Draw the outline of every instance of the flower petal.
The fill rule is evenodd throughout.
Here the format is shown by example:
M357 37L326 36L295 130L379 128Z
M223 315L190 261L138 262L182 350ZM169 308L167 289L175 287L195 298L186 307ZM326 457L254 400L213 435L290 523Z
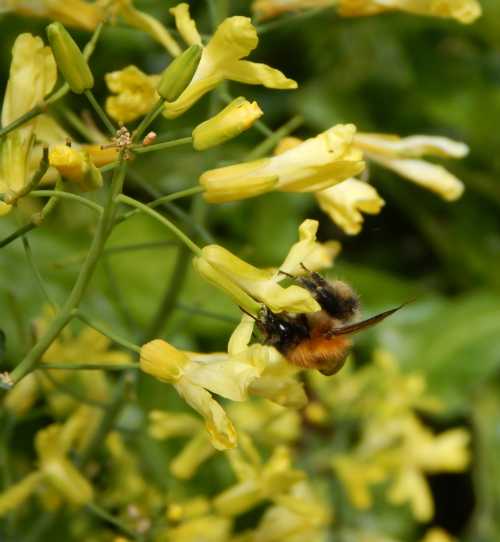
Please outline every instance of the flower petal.
M169 11L175 18L176 27L187 45L202 44L201 37L197 29L195 21L190 17L189 6L187 3L183 2L170 9Z

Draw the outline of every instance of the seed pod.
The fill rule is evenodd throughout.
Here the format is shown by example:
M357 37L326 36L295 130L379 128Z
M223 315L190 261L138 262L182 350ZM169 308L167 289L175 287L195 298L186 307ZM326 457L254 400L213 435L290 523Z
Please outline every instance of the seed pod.
M203 48L199 45L194 44L190 47L170 63L168 67L164 70L157 88L158 93L162 98L168 102L173 102L178 98L190 83L197 69L201 59Z

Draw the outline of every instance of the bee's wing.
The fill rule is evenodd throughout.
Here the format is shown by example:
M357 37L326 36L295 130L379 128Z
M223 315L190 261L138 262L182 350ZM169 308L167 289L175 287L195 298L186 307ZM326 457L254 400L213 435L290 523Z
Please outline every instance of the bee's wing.
M403 304L395 308L385 311L363 321L339 327L335 328L329 332L329 335L342 335L355 333L361 331L374 325L380 322L389 316L393 314L409 303L403 303Z

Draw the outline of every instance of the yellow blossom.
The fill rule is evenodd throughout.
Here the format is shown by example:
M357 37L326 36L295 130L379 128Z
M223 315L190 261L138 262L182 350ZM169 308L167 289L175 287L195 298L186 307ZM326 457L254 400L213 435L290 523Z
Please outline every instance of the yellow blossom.
M196 127L193 131L193 145L196 150L203 150L220 144L240 134L252 126L255 121L262 116L263 112L256 102L250 103L244 97L239 97L234 100L225 108L216 115Z
M1 120L2 126L6 126L43 101L44 97L51 92L55 84L57 76L55 62L49 47L44 47L42 40L24 32L17 37L12 50L12 61L6 90L3 103ZM16 193L30 180L29 176L32 172L30 166L30 155L34 142L34 136L37 120L35 119L8 134L0 142L0 193ZM8 213L12 207L2 202L0 206L0 215Z
M254 0L252 4L252 10L255 14L258 20L265 20L273 18L289 12L295 12L310 9L326 7L334 4L331 0Z
M440 528L435 527L430 529L426 533L424 537L421 542L453 542L456 540L447 533L447 532Z
M292 468L290 451L283 446L275 448L273 453L267 462L263 465L254 463L258 458L245 457L239 449L229 452L232 465L239 480L235 485L225 490L214 498L213 504L218 513L224 516L231 516L238 515L252 508L263 500L275 498L286 492L296 483L304 478L304 473Z
M61 22L62 24L86 30L94 30L104 17L104 11L99 2L89 2L82 0L39 0L35 1L27 0L7 0L7 10L23 15L42 17Z
M436 17L452 18L464 24L469 24L475 21L481 14L481 7L477 0L340 0L339 7L339 14L345 16L355 16L374 15L382 12L398 10L419 15L424 15Z
M135 119L148 113L153 107L159 98L156 87L160 79L160 75L148 76L134 66L128 66L122 70L111 72L105 75L106 83L110 91L116 94L107 98L106 103L106 109L110 116L120 123L127 123Z
M58 145L51 148L49 154L49 162L63 177L77 185L83 191L89 191L97 189L101 187L103 182L102 175L91 159L89 154L85 151L73 148L66 145Z
M76 435L65 435L66 426L53 424L37 432L35 440L35 447L37 452L39 468L0 494L0 517L20 506L41 486L47 485L51 490L55 490L62 499L75 506L83 506L93 499L93 490L91 485L79 472L66 456Z
M212 397L211 392L235 401L246 400L249 384L259 376L261 369L248 363L243 359L239 360L235 359L230 360L226 354L199 354L179 351L163 340L154 340L143 346L141 350L140 364L143 371L163 381L173 384L177 391L192 408L200 413L205 418L205 425L214 447L218 449L224 449L234 447L236 443L236 434L233 426L222 407Z
M232 523L229 519L213 515L206 515L187 520L177 527L170 528L166 534L165 540L169 542L192 542L196 541L211 542L229 542L229 537Z
M355 235L361 231L363 220L362 212L369 214L378 214L385 202L378 194L374 187L365 182L352 178L325 190L316 192L315 196L322 210L326 212L335 223L349 235Z
M164 115L168 118L174 118L184 113L204 95L212 90L224 80L232 80L247 84L260 84L269 88L284 89L296 88L296 83L284 76L281 72L266 65L243 60L258 44L257 33L248 17L234 16L223 21L218 27L209 42L204 46L200 62L191 82L176 100L165 104ZM156 102L158 98L156 91L157 76L147 76L134 66L130 66L124 70L113 72L105 76L109 89L117 95L107 99L106 108L109 114L119 122L128 122L148 112ZM180 4L170 10L176 19L177 27L188 45L203 45L194 21L190 18L187 4Z
M276 156L207 171L201 175L199 181L205 190L204 197L211 203L236 200L254 196L272 189L287 192L313 192L325 189L360 173L365 168L361 152L352 145L356 127L352 125L337 125L313 138L311 138Z
M188 109L205 94L214 89L221 81L230 80L248 84L260 84L269 88L282 89L293 89L297 87L296 82L285 77L281 72L266 65L243 60L258 44L257 33L249 18L238 16L226 18L218 27L209 42L204 46L201 61L191 83L176 101L165 105L165 115L169 118L177 117ZM176 17L176 24L181 34L189 40L188 44L201 44L201 38L196 29L194 22L189 18L187 8L184 3L171 10L172 14Z
M315 495L307 482L303 481L294 485L289 494L278 496L275 500L277 504L267 509L254 533L252 542L279 542L283 541L294 542L317 542L324 540L327 527L332 518L332 513L328 506Z
M454 158L463 158L468 152L468 148L465 144L453 141L443 137L423 136L413 136L405 138L383 134L374 134L358 133L354 138L355 145L364 152L367 158L438 194L446 200L451 201L458 199L464 190L463 183L443 167L417 158L426 155Z

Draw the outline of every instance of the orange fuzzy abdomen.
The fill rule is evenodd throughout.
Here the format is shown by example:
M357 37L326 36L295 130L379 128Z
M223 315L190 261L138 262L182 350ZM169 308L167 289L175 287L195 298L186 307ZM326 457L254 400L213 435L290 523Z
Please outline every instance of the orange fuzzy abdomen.
M350 349L352 343L348 337L339 335L330 338L320 337L315 337L303 341L285 353L285 357L292 363L300 367L306 368L317 369L326 374L330 375L335 373L342 367Z

